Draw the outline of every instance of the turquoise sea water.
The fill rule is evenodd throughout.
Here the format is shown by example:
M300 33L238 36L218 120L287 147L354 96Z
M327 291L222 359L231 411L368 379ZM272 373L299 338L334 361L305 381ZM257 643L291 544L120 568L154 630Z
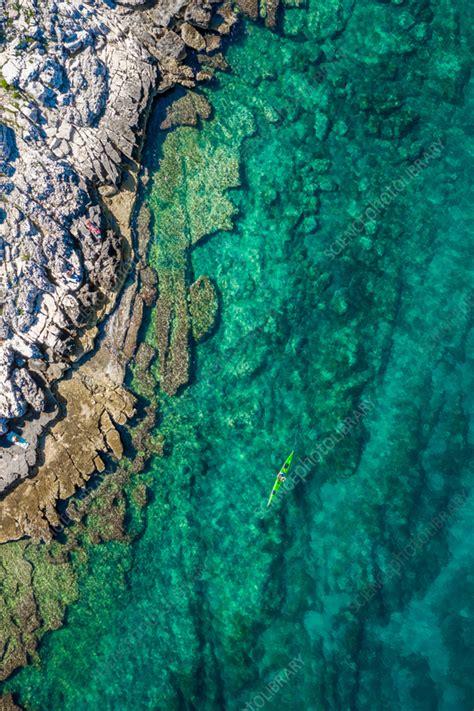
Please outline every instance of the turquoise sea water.
M169 457L155 461L143 477L152 492L143 532L132 545L113 543L91 546L87 567L81 570L81 599L69 609L64 628L48 636L41 648L40 663L19 673L9 684L27 710L148 709L212 711L263 708L302 711L369 709L461 711L473 707L473 551L469 541L474 515L472 464L472 231L471 185L473 90L469 75L472 9L454 2L313 2L306 8L287 10L278 33L250 23L228 53L232 71L206 92L215 114L201 129L179 128L166 140L183 165L181 178L172 162L160 161L167 150L153 120L145 156L153 178L146 197L155 217L151 259L157 261L169 226L162 207L168 180L178 180L190 228L198 210L206 211L206 230L218 232L193 248L191 272L210 275L220 292L220 328L196 350L193 384L174 399L160 396L162 428L173 448ZM297 477L268 512L265 505L278 467L292 448L297 449ZM240 186L224 192L226 166L239 163ZM218 230L228 213L235 212L232 231Z

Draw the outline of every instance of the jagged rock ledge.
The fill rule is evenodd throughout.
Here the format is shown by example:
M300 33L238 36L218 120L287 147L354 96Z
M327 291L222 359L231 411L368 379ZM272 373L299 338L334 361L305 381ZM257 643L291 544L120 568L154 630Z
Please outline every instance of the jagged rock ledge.
M156 92L164 92L178 83L188 88L213 75L211 65L225 62L220 52L221 35L228 34L236 19L229 4L192 0L161 2L52 1L42 5L35 0L5 1L0 36L0 434L13 430L31 441L27 452L0 437L0 492L27 476L37 464L36 441L45 425L57 416L58 402L68 418L59 420L48 435L37 477L19 483L1 503L0 542L30 534L45 538L55 519L54 501L71 495L94 472L104 467L100 452L122 453L116 424L123 424L133 413L134 399L122 386L126 361L133 355L141 313L151 290L144 273L141 291L135 277L116 302L116 296L137 261L131 239L130 222L135 195L139 155L146 117ZM94 348L98 319L112 312L98 351L81 366L78 359ZM188 52L201 51L198 67L185 64ZM49 397L52 389L56 394L56 403Z

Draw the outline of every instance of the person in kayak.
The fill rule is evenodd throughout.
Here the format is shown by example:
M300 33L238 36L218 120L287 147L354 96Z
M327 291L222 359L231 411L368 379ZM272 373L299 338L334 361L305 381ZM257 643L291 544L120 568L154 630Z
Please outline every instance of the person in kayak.
M294 451L293 450L286 460L276 476L275 482L271 492L267 503L267 507L271 505L273 498L277 493L279 489L286 480L285 474L287 473L289 469L294 455Z

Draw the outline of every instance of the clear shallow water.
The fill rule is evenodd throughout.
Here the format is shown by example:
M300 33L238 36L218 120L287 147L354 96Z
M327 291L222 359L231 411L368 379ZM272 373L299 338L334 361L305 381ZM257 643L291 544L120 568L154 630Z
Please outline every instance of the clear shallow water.
M228 52L233 72L207 91L215 116L200 129L177 129L162 147L151 128L146 157L154 177L147 200L154 211L156 241L169 234L173 218L186 203L187 232L218 233L192 250L192 272L211 276L221 293L221 324L215 335L197 348L195 382L177 398L161 397L162 428L173 445L171 457L155 461L144 477L152 493L143 534L132 546L116 543L89 547L87 563L74 562L81 575L81 598L69 611L65 628L50 635L41 649L41 666L23 671L10 683L28 709L242 709L249 703L274 709L393 709L457 711L472 706L472 586L468 580L473 554L468 542L473 516L469 456L472 443L472 259L470 185L472 91L464 68L468 47L469 7L461 18L450 1L423 10L419 4L339 3L287 11L280 35L248 24L245 38ZM262 513L277 468L294 445L302 459L327 440L321 462L267 513ZM340 248L345 230L436 140L441 149L374 219ZM367 415L341 437L342 423L366 401L372 403ZM180 197L165 215L169 181L177 181ZM238 160L241 186L224 192ZM218 231L238 209L231 233ZM158 264L161 250L155 245L150 258ZM168 150L178 161L159 161ZM279 673L278 689L268 686Z

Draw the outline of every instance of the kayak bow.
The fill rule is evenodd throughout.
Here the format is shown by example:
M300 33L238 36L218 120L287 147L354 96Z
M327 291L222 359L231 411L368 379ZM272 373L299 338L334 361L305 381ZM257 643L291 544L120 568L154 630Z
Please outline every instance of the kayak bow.
M283 482L281 481L280 476L281 475L285 476L290 468L292 460L294 455L294 451L292 451L285 461L277 475L275 481L272 491L268 500L267 507L269 507L275 494L277 493Z

